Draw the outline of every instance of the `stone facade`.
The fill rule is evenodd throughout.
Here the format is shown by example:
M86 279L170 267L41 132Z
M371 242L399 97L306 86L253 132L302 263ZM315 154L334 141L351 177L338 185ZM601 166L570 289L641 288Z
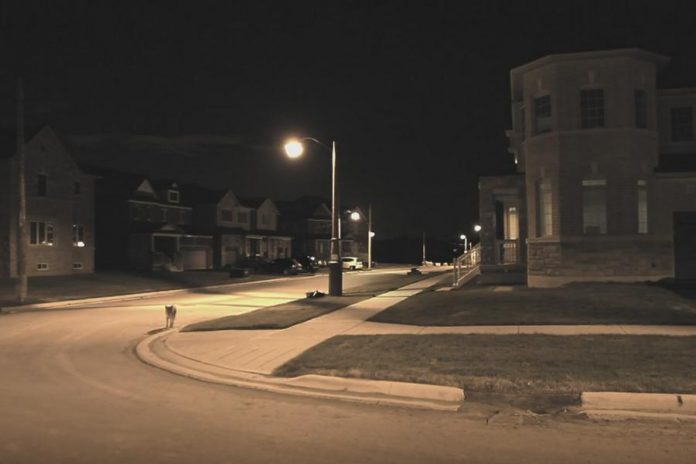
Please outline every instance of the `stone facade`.
M693 138L696 127L682 129L681 135L675 139L672 120L675 107L682 113L680 125L696 124L687 114L696 112L696 89L656 90L656 73L669 61L666 57L636 49L627 49L548 56L511 70L513 128L507 132L519 175L523 180L526 228L519 228L526 233L528 282L530 286L552 286L574 281L595 280L638 281L674 276L674 215L679 212L696 211L696 168L678 174L662 168L665 155L677 156L681 165L696 164L696 142ZM491 230L481 235L482 263L493 262L496 243L501 237L500 226L490 219L497 200L490 192L495 178L483 178L480 186L481 226ZM504 185L510 176L496 178Z

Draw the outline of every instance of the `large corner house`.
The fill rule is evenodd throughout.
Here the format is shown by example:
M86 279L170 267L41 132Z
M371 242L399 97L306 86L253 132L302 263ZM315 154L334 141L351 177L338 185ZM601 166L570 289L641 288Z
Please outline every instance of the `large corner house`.
M26 229L28 234L27 265L27 274L31 276L88 273L94 271L94 177L84 173L76 164L62 139L48 125L39 129L27 131L25 143L26 215ZM11 278L17 275L17 193L16 134L3 134L0 155L0 278Z
M555 286L575 281L646 281L670 277L696 279L696 88L656 89L656 75L670 61L664 56L637 49L625 49L546 56L511 70L512 129L507 131L518 174L480 178L481 270L483 277L518 273L525 276L529 286Z

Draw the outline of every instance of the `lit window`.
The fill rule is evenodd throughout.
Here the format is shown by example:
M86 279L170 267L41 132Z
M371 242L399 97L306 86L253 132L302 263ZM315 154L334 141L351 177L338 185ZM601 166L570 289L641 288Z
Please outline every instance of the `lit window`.
M589 128L604 127L605 123L604 106L604 94L603 89L588 89L580 91L581 103L581 128Z
M73 246L80 247L85 247L84 225L74 224L72 229L73 235Z
M540 237L551 236L552 234L553 219L552 212L552 193L551 184L548 179L543 179L537 182L537 236Z
M635 124L636 128L647 128L647 92L643 90L636 89L634 93L635 113Z
M648 234L648 214L647 191L647 184L645 180L639 180L637 184L637 202L638 212L637 210L638 218L638 234Z
M537 134L552 131L551 107L550 94L534 99L535 123L534 129Z
M586 234L607 234L606 204L606 180L602 179L588 179L582 181L583 191L583 232Z
M692 107L671 108L671 129L672 141L690 141L694 139L693 116Z
M52 246L54 241L54 237L53 224L49 222L36 222L32 221L30 224L30 244L35 245L45 245Z

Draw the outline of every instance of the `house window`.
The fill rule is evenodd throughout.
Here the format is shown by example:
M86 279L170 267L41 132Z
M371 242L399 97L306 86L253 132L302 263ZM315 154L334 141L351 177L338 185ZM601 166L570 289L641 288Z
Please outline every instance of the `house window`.
M552 212L552 192L550 180L544 179L537 182L537 236L540 237L551 236L552 234L553 219Z
M635 124L637 128L647 128L647 92L644 90L636 89L634 93L635 113Z
M73 270L82 270L83 268L83 263L79 262L74 262L72 266Z
M75 181L73 185L73 194L78 195L81 193L81 184L79 181Z
M224 209L220 211L221 216L221 220L227 222L233 222L233 210Z
M678 142L679 141L690 141L694 139L693 120L693 114L692 107L680 107L671 109L671 127L672 141Z
M536 134L547 132L551 131L552 127L550 94L534 99L535 121L534 129Z
M35 222L33 220L30 224L30 244L35 245L45 245L52 246L54 242L54 235L53 224L49 222Z
M72 229L73 237L73 246L80 247L84 247L85 243L84 226L79 224L74 224Z
M48 263L37 263L37 267L36 265L37 270L42 271L46 271L50 268L49 267Z
M606 217L606 180L602 179L587 179L582 181L583 193L583 232L586 234L607 234Z
M168 202L178 204L179 202L179 192L175 190L168 190Z
M46 196L47 194L47 175L45 174L38 174L37 177L37 195L40 196Z
M637 205L638 209L637 213L638 217L638 234L648 234L648 214L647 191L647 184L645 180L639 180L637 183Z
M238 212L237 217L238 222L241 223L248 223L249 219L248 214L248 212Z
M511 206L506 209L504 220L505 238L507 240L517 240L519 237L519 229L518 214L517 207Z
M581 107L581 128L589 128L604 127L605 123L604 108L604 94L603 89L586 89L580 91Z

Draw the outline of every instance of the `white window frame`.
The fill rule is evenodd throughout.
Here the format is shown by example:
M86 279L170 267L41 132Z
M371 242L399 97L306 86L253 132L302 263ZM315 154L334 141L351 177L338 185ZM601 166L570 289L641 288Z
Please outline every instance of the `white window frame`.
M180 200L180 198L179 191L175 190L168 190L168 202L172 203L179 204Z
M30 221L29 234L29 244L35 246L53 246L55 237L53 223L46 221ZM43 224L43 230L41 229Z
M45 271L49 270L49 264L47 263L37 263L36 268L39 271Z
M78 247L85 247L85 242L84 225L80 224L73 224L72 228L73 238L73 246Z

